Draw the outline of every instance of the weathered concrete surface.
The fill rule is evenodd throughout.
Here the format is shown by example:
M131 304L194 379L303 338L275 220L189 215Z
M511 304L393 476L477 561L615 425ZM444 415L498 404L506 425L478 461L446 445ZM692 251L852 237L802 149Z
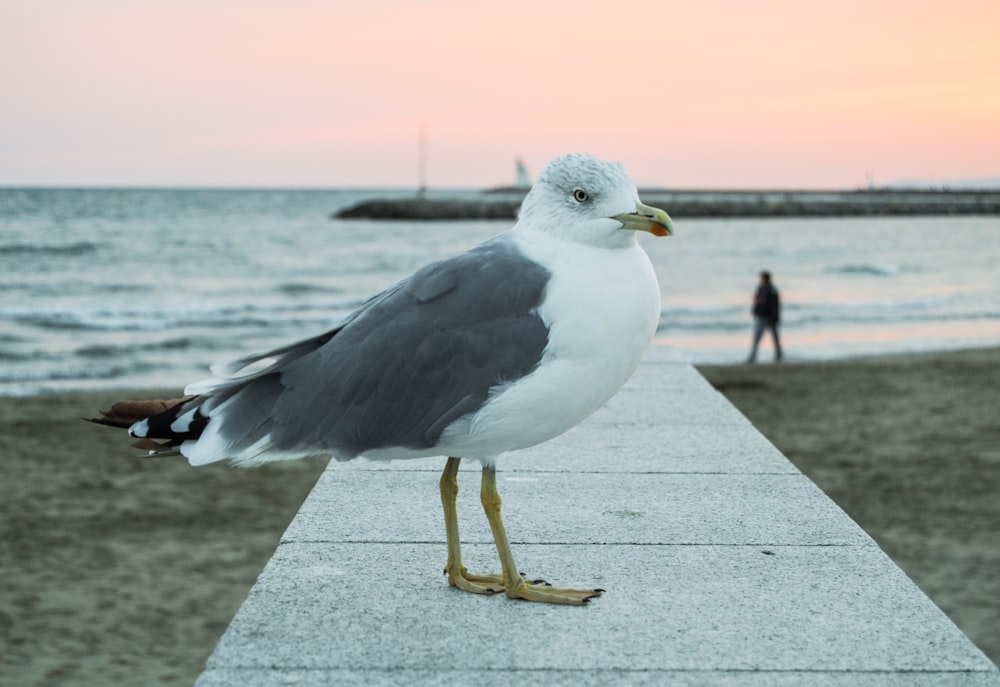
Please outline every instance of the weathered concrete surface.
M590 420L555 441L502 460L498 479L508 529L521 570L559 585L608 590L585 608L554 607L465 594L448 587L441 573L446 553L437 482L443 460L330 464L208 662L198 687L241 685L549 684L558 685L1000 685L998 670L841 510L802 475L688 365L671 361L671 352L656 348L628 387ZM470 464L460 475L459 513L466 563L472 571L490 572L499 565L478 501L478 467Z

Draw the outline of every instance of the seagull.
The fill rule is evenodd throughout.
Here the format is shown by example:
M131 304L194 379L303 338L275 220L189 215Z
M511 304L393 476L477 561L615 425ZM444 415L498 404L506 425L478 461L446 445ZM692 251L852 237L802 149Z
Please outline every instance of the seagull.
M122 401L94 421L127 429L151 455L182 455L194 466L225 460L243 467L325 453L343 462L361 456L376 460L447 456L440 483L447 537L447 582L455 588L478 594L504 593L508 598L582 606L605 590L560 589L518 573L501 514L501 500L496 487L496 462L499 455L545 442L576 426L610 399L635 371L656 330L660 315L660 290L650 260L636 239L639 231L667 237L674 231L667 212L641 203L636 188L621 165L583 154L568 154L550 161L525 198L515 226L459 255L434 262L364 303L332 330L309 339L212 367L213 378L187 386L183 398L166 401ZM481 498L501 562L500 574L472 574L463 566L456 508L458 469L462 458L478 460L482 467Z

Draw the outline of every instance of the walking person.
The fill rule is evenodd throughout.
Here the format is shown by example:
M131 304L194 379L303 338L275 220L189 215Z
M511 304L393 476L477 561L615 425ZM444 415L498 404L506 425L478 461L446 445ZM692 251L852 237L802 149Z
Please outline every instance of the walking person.
M782 359L782 351L779 338L778 327L780 319L780 299L778 291L773 285L770 272L763 270L760 274L760 282L754 294L752 312L754 319L754 326L752 346L747 362L755 363L759 344L765 330L769 330L773 339L776 363Z

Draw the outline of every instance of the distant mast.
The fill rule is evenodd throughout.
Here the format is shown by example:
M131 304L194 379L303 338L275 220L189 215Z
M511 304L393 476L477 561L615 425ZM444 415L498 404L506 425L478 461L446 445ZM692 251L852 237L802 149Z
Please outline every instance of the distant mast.
M427 173L426 128L425 122L421 121L419 129L418 171L418 197L423 198L427 192Z
M515 158L515 178L514 187L518 189L528 189L531 185L530 177L522 159L518 157L519 158Z

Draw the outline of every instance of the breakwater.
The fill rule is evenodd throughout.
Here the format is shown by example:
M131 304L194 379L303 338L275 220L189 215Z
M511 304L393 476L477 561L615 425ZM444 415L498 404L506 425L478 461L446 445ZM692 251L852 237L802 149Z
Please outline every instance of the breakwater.
M671 191L646 188L639 193L644 202L666 209L674 217L741 217L917 215L1000 215L1000 190L880 190L830 191ZM339 219L414 220L439 220L514 219L525 192L506 190L450 197L443 195L368 199L338 211L332 216Z

